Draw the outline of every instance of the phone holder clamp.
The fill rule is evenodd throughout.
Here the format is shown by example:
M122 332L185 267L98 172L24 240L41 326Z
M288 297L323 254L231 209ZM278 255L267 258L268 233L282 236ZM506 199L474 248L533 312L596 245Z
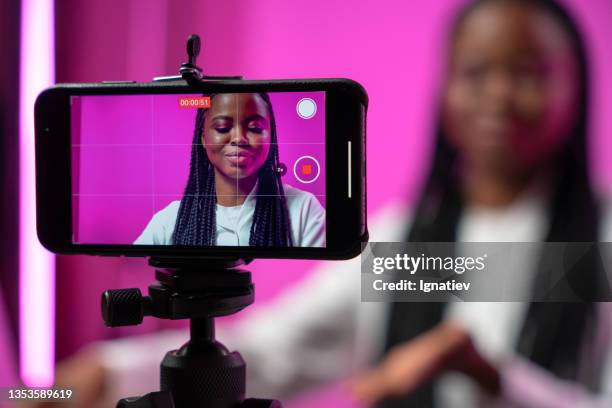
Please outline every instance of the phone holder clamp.
M152 78L154 82L162 82L184 80L192 87L198 87L203 82L214 81L237 80L242 80L243 76L212 76L204 75L202 68L197 65L196 61L201 49L201 39L197 34L193 34L188 37L186 50L187 48L188 61L182 64L179 70L180 76L165 76Z

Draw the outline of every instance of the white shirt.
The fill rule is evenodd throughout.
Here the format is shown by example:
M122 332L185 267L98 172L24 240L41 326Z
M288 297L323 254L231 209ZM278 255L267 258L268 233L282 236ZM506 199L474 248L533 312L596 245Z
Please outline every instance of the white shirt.
M536 242L545 240L549 223L545 199L542 193L536 189L529 189L511 204L499 209L484 207L469 207L464 210L457 227L457 240L461 242ZM525 318L528 304L524 302L450 302L445 311L445 318L457 322L469 331L480 353L491 361L498 362L514 354L514 346L517 342L521 325ZM468 408L480 406L492 406L490 401L482 401L484 396L472 380L459 373L451 373L440 376L435 391L436 406L452 408ZM521 293L530 289L539 258L539 253L517 251L513 254L515 263L523 265L523 276L508 276L498 285L502 285L511 293Z
M293 246L304 247L324 247L326 243L325 223L326 219L326 211L313 194L284 184L284 188L290 222ZM256 202L256 196L257 184L241 205L229 207L216 204L216 246L248 246ZM173 245L173 234L180 205L180 201L174 201L155 214L142 233L133 244L140 245Z

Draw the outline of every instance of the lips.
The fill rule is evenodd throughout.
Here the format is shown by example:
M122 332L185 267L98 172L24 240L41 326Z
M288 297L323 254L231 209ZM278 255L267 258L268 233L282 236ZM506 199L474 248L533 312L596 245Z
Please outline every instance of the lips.
M250 157L251 155L251 154L245 151L235 151L224 154L228 157Z
M226 157L228 161L232 164L237 165L241 165L243 164L252 157L252 153L242 150L238 150L240 151L233 151L225 154Z

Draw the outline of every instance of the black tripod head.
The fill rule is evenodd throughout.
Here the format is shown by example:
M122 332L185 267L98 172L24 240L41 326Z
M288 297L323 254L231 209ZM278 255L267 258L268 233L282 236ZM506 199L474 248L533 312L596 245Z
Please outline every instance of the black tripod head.
M143 296L138 288L106 291L102 298L102 313L106 325L112 327L141 324L144 316L175 320L179 319L212 318L234 314L254 302L254 291L250 273L236 268L245 262L237 259L212 259L207 261L199 260L162 258L150 258L149 265L155 268L155 277L157 282L149 286L149 296Z

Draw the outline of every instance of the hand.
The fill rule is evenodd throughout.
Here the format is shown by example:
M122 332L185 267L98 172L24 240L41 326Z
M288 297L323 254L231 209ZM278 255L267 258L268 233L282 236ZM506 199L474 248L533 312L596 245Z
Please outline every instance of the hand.
M54 388L72 389L74 393L74 398L61 402L30 402L19 405L19 408L47 408L59 406L69 408L93 408L101 398L104 392L105 378L104 368L100 362L99 357L92 349L84 349L71 357L59 363L56 368Z
M499 375L496 369L480 355L474 346L470 336L464 329L451 323L442 323L433 329L421 335L409 342L394 347L379 365L371 370L355 377L349 383L349 388L354 396L358 401L367 405L373 405L385 399L407 395L429 380L447 370L456 370L471 376L490 392L497 393L499 386Z

